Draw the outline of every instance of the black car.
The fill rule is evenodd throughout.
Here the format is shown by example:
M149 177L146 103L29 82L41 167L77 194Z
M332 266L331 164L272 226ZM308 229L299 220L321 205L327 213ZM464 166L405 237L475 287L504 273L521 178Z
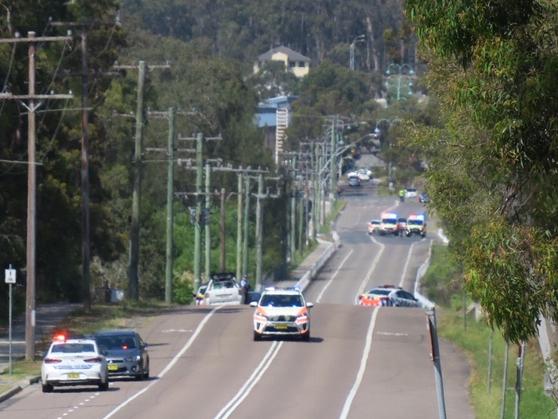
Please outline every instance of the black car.
M427 193L426 192L422 192L419 196L419 199L418 199L420 203L429 203L430 201L430 199Z
M142 339L138 333L133 330L116 329L97 332L94 336L100 351L107 358L107 366L109 377L122 376L133 377L137 379L145 379L149 378L149 355L146 349L147 345Z

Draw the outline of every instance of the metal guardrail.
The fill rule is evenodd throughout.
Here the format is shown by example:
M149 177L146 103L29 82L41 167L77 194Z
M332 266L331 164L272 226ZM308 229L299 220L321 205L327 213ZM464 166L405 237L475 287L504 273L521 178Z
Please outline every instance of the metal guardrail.
M417 299L423 308L427 309L431 309L435 307L435 303L431 301L420 293L420 281L427 271L430 264L431 257L432 253L432 245L433 241L431 239L430 242L428 256L426 259L421 265L417 271L415 282L414 291L414 295Z
M310 283L315 277L319 271L325 264L334 253L337 249L339 244L339 237L337 234L337 242L331 242L322 254L316 263L313 264L310 268L299 280L295 286L299 288L303 293ZM335 235L334 238L335 241Z

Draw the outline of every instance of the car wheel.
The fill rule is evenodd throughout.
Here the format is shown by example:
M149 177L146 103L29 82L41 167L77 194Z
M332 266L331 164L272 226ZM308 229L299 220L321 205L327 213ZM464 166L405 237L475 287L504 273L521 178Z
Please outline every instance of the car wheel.
M143 374L142 378L145 380L148 380L150 375L149 369L149 365L146 370Z
M53 391L54 387L50 384L46 383L47 384L42 384L42 392L45 393L49 393Z
M262 335L259 333L255 331L254 330L253 339L255 341L260 341L262 339Z
M310 341L310 330L307 331L307 332L301 335L301 340L306 342Z
M101 391L107 391L109 389L109 385L108 381L106 382L102 382L98 385L98 389Z

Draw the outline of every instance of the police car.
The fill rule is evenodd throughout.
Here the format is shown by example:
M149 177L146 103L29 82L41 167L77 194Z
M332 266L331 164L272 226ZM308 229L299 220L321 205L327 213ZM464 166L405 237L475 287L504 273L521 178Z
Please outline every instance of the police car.
M381 235L392 234L397 235L399 234L398 227L398 214L391 212L385 212L381 214L381 222L379 231Z
M420 304L416 298L410 293L402 289L401 287L392 285L385 285L373 288L367 292L358 296L358 305L365 306L370 306L374 307L379 306L402 307L420 307Z
M51 344L41 366L41 383L43 393L52 392L55 386L97 385L100 390L107 390L109 386L108 378L107 363L105 358L100 352L95 340L91 339L68 339L63 335L58 335Z
M406 231L406 236L410 236L414 234L417 234L425 238L426 232L426 218L424 214L412 214L407 218Z
M303 340L309 341L310 337L311 322L310 319L310 308L314 306L311 302L306 302L300 290L291 288L287 289L270 288L266 288L262 294L258 302L251 302L249 305L256 308L253 317L253 329L254 333L253 337L255 341L261 340L263 336L298 336Z

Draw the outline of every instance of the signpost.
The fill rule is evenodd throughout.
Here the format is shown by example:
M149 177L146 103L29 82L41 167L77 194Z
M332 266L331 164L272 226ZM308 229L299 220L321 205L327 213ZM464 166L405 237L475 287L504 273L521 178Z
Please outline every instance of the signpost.
M9 375L12 375L12 285L16 283L16 270L12 268L12 265L10 264L8 269L5 269L5 282L9 287L9 323L8 330L9 338L8 336L9 344Z

